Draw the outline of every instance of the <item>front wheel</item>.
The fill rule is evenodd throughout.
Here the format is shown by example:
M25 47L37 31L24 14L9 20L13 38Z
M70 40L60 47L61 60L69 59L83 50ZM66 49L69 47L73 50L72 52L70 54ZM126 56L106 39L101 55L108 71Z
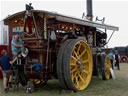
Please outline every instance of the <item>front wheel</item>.
M109 56L103 55L102 56L102 66L103 64L102 73L102 78L103 80L107 80L110 79L111 75L110 69L111 67L111 62Z

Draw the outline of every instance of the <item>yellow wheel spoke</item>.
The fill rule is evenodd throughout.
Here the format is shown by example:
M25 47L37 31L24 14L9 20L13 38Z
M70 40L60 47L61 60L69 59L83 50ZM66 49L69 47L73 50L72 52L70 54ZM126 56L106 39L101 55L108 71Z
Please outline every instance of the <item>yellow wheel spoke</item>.
M70 63L70 66L76 66L76 64L74 63Z
M90 61L87 59L83 61L82 62L82 63L86 63Z
M79 59L79 58L76 51L74 49L74 53L77 59Z
M75 60L76 63L77 59L73 56L70 57L74 60Z
M72 81L74 81L74 79L78 73L76 70L75 74L72 74Z
M78 78L76 76L76 83L79 89L79 86L80 88Z
M89 72L84 69L81 71L87 74L89 74Z
M80 43L77 50L77 54L79 54L80 49L81 45L81 43Z
M71 74L75 72L76 70L77 72L77 68L75 68L71 70Z
M75 75L72 75L72 81L74 81Z
M81 75L79 75L80 78L85 85L85 82Z
M86 49L80 54L79 58L81 58L83 55L87 50Z

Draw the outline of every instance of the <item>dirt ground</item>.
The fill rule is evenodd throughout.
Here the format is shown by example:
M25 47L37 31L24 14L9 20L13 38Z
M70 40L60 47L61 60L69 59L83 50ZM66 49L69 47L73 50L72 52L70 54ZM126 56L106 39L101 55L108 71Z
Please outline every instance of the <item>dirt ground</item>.
M18 91L14 90L15 89L10 89L8 93L5 94L3 91L2 80L0 80L0 96L128 96L128 64L126 63L122 64L120 64L121 69L120 71L115 68L114 72L115 71L116 78L115 80L109 79L111 80L103 81L101 78L97 77L93 77L90 84L87 89L83 90L85 91L74 92L76 93L70 92L63 92L65 91L60 92L60 88L58 80L52 80L48 81L48 84L42 87L36 88L35 92L34 92L30 94L25 94L24 89L23 87L20 87Z

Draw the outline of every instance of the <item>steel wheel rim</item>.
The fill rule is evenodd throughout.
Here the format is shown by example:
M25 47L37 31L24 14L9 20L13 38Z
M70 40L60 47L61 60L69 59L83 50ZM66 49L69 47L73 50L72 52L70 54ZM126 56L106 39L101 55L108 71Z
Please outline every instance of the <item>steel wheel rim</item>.
M72 54L70 60L70 75L72 79L72 82L75 88L79 89L77 90L82 90L86 88L90 82L92 75L93 66L92 61L92 57L90 49L87 44L86 42L85 44L85 42L81 40L82 41L77 42L74 47L72 51Z
M109 79L110 78L110 74L111 62L109 56L106 57L105 66L105 71L106 79Z

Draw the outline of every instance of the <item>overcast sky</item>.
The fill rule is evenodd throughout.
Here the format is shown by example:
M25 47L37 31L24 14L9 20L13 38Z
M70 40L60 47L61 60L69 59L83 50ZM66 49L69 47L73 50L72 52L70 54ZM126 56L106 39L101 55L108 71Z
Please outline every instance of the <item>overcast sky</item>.
M101 20L101 18L105 17L105 23L111 25L117 26L121 29L117 32L115 32L113 36L108 45L110 47L120 46L124 46L128 45L128 23L127 25L128 19L128 1L126 0L93 0L93 9L94 21L96 16L98 16ZM35 0L29 1L31 0L19 0L15 1L9 0L8 1L4 0L0 0L0 20L4 19L7 15L11 15L17 12L25 10L25 4L27 4L31 2L33 7L36 9L43 10L54 11L63 14L67 15L81 18L82 16L82 14L84 11L86 15L86 0L51 0L40 0L42 1L37 0L33 1ZM109 37L110 35L112 32L113 31L109 31L108 33Z

